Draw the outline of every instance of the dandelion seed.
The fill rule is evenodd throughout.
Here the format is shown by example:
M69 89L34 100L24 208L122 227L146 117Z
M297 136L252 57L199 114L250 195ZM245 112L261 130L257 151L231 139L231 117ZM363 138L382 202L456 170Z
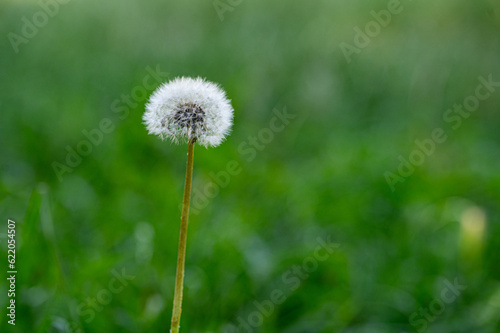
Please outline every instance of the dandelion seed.
M206 146L218 146L229 132L232 124L233 116L233 109L225 93L218 85L200 78L182 78L174 79L158 88L151 96L144 115L143 119L150 134L156 134L163 138L169 138L176 142L194 139L200 144Z

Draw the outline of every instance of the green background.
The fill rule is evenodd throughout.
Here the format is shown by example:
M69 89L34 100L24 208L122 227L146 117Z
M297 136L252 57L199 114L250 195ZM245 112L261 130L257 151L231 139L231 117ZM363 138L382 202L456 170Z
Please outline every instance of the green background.
M222 85L235 107L233 133L218 148L195 147L194 192L215 191L190 217L184 301L181 332L194 332L250 332L240 321L253 322L255 332L315 333L320 332L500 332L500 209L500 90L499 86L467 116L444 120L447 110L473 96L482 76L500 82L500 5L498 1L402 1L386 26L374 25L373 11L388 10L388 1L221 1L217 10L212 1L72 1L48 8L55 13L44 21L40 2L5 0L0 3L0 150L1 162L0 195L1 229L0 332L168 332L170 321L187 145L174 145L147 134L141 118L147 98L160 83L150 81L147 89L142 86L150 67L168 74L165 81L178 76L201 76ZM16 326L7 324L7 218L16 220ZM98 129L103 118L114 125L81 161L58 179L53 162L65 164L69 149L75 149L87 139L83 132ZM385 173L397 174L401 161L413 157L419 164L391 190ZM269 132L275 112L285 110L294 117L281 131ZM224 171L232 160L239 166L224 186L212 185L214 174ZM324 261L313 260L319 238L337 245ZM358 37L358 52L346 58L340 45L355 45L356 27L364 31L368 23L371 37ZM440 127L447 140L429 145L425 156L414 141L427 142ZM133 277L123 282L119 292L109 292L117 271ZM457 279L465 288L449 300L449 285ZM289 270L307 263L313 265L307 275L297 275ZM283 292L282 302L268 306L275 289ZM13 33L21 38L31 36L13 48ZM134 93L137 98L126 103L121 97ZM100 297L94 309L87 302ZM26 27L35 18L39 27ZM427 316L418 310L432 308Z

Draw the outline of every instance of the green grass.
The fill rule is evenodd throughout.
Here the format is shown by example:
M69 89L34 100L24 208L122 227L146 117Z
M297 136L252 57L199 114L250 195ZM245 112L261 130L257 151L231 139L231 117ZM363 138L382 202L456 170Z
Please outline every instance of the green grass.
M500 81L500 6L494 1L401 2L403 10L348 63L339 46L342 42L353 44L354 26L363 29L373 18L369 12L387 9L387 1L242 1L220 19L211 2L151 1L69 1L15 54L7 36L10 31L20 35L24 16L29 20L41 9L36 1L5 1L0 4L0 75L0 154L2 158L0 183L1 247L7 249L7 217L17 221L17 259L16 327L9 325L4 312L8 301L6 279L0 279L1 332L67 332L70 323L86 332L166 332L170 324L187 145L177 146L148 135L141 121L146 97L128 103L120 96L154 91L141 87L150 67L174 76L201 76L222 84L235 108L235 125L227 141L215 150L196 146L192 195L201 192L234 160L241 169L190 218L181 332L234 332L240 318L259 320L255 303L266 304L275 290L283 291L284 302L276 303L254 331L270 333L365 332L429 332L499 332L500 299L500 230L499 87L455 129L443 118L447 110L474 93L480 76ZM386 172L397 173L400 155L406 159L418 148L414 141L429 139L437 127L448 137L392 191L384 176ZM86 138L82 131L97 129L106 117L114 127L60 182L52 163L66 164L67 146L74 149ZM467 287L431 321L410 324L412 314L431 305L457 276ZM476 205L485 213L486 223L479 250L464 242L463 213ZM313 256L320 236L340 246L304 278L290 270ZM255 138L271 125L274 110L285 109L295 117L267 143ZM113 279L123 270L132 277L121 286ZM94 307L86 303L89 297L103 300Z

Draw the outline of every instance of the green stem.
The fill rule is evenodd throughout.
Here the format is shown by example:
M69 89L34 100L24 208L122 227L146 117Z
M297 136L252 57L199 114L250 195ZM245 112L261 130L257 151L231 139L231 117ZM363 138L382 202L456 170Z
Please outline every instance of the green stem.
M175 289L174 295L173 310L171 326L171 333L179 333L180 320L182 308L183 282L184 276L187 234L188 220L190 200L193 167L194 147L197 138L189 140L188 146L187 161L186 174L183 203L179 241L177 265Z

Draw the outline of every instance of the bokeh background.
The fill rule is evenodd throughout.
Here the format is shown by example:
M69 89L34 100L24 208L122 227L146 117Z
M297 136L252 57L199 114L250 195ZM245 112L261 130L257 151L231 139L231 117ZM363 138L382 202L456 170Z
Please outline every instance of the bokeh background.
M17 258L16 326L7 324L7 279L0 279L0 332L167 332L170 324L187 145L174 145L147 134L141 119L148 96L160 83L148 77L152 69L161 71L164 82L177 76L201 76L222 84L235 108L235 125L225 144L211 150L196 146L193 189L200 206L190 216L187 263L181 332L347 332L500 332L500 133L500 87L496 86L474 112L445 121L446 111L475 93L480 77L500 82L500 4L497 0L462 1L402 1L386 26L370 31L369 41L358 36L359 51L346 57L340 45L355 45L356 27L364 31L376 13L393 6L387 1L131 1L65 1L4 0L0 4L0 142L1 169L0 188L2 278L7 270L7 218L17 221ZM401 160L419 156L416 140L429 140L435 128L441 128L447 140L438 144L392 188L386 178L388 171L397 176ZM239 169L223 186L216 185L213 175L225 171L232 160ZM88 148L85 134L99 129L103 120L113 127ZM335 244L324 261L313 260L319 239ZM268 131L277 112L293 115L282 131ZM73 158L74 167L67 166L68 150L90 148L88 155ZM280 304L268 304L277 289L283 293ZM58 178L53 165L67 165Z

